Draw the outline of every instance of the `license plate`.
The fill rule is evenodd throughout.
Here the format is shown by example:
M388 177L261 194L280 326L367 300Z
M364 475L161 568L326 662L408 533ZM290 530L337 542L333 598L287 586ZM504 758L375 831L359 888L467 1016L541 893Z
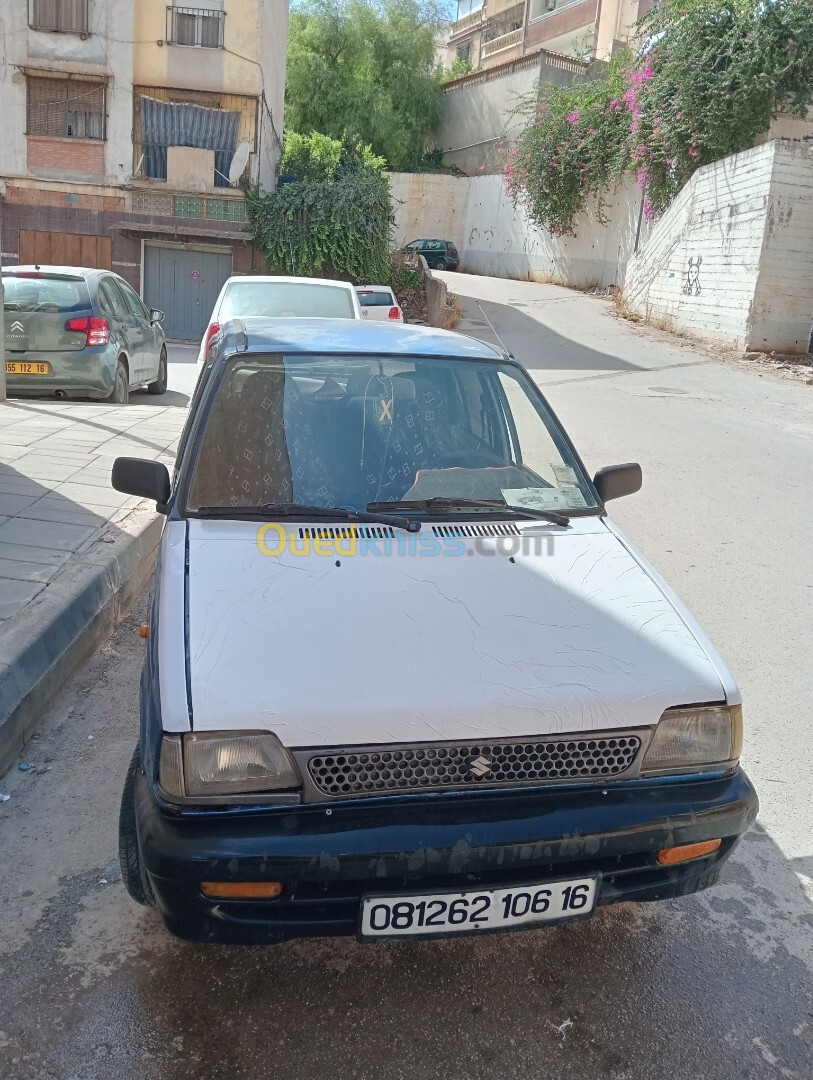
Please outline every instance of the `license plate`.
M43 362L6 361L5 366L5 370L7 375L29 375L42 376L51 374L50 364Z
M421 895L410 894L363 897L358 936L363 940L414 936L422 937L512 929L586 916L591 913L595 904L598 878L593 877L495 889L477 889Z

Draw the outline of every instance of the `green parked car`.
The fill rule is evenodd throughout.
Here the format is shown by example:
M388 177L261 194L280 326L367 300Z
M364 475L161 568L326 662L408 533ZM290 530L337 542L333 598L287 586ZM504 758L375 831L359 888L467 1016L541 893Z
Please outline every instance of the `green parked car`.
M4 296L6 381L8 395L45 396L103 399L115 404L126 404L131 390L146 387L152 394L163 394L167 388L167 351L161 323L164 313L156 309L148 311L132 287L120 277L108 271L61 266L18 266L3 269L2 280Z
M413 253L422 255L430 268L438 270L457 270L460 260L458 252L455 246L451 241L435 239L419 239L406 244L400 249L400 253Z

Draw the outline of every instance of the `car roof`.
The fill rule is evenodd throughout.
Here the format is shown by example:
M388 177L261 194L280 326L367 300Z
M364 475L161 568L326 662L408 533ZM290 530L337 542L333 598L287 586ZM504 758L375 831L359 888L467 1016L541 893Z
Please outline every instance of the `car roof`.
M393 291L391 287L386 285L360 285L355 287L357 291L378 291L392 293Z
M229 320L223 324L220 356L251 353L273 352L294 353L396 355L458 357L462 359L508 359L508 354L494 345L459 333L429 327L345 319L253 318Z
M233 275L226 280L224 287L236 282L267 283L288 283L304 285L313 285L332 286L352 290L354 287L351 282L331 279L270 275Z
M4 266L2 272L6 274L25 273L35 273L61 275L87 278L95 275L108 274L116 275L111 271L106 271L95 268L90 268L62 265L31 264L27 265Z

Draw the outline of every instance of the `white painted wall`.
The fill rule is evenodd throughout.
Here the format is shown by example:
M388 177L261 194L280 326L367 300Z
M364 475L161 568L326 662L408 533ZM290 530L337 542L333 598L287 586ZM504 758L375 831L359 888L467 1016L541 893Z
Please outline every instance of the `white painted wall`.
M504 135L516 136L524 125L524 120L511 115L523 97L533 92L540 82L566 86L572 83L577 72L547 62L543 52L535 61L497 75L486 70L474 80L449 90L444 94L442 119L434 134L435 145L443 150L445 164L455 166L468 175L474 175L483 167L492 172L497 164L497 144Z
M283 135L283 117L286 71L289 13L288 0L264 0L260 58L265 101L261 98L259 110L258 157L253 176L266 189L271 190L275 184L277 163L281 154L281 142Z
M398 244L420 237L451 239L460 250L463 271L526 280L546 281L578 287L618 284L634 246L641 192L635 185L629 185L611 197L607 213L613 215L608 226L600 226L592 215L586 214L578 224L576 237L556 238L532 225L506 194L501 175L458 177L445 174L395 174L391 176L396 224L395 237Z
M813 325L813 164L804 145L772 142L724 159L698 171L652 230L648 244L629 262L623 294L627 307L650 322L739 349L759 349L799 352L807 350Z
M0 175L7 178L27 176L26 117L26 79L18 68L27 67L110 77L107 106L107 139L105 149L105 170L107 182L121 181L130 175L132 164L132 46L134 21L132 0L89 0L89 33L86 38L70 33L47 33L30 29L28 25L28 0L3 0L0 10L0 117L2 121L2 139L0 143Z

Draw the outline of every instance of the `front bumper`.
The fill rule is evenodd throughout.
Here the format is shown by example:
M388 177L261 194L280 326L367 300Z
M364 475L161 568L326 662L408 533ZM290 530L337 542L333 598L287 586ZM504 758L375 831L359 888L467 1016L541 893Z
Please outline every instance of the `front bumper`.
M510 885L601 874L597 904L665 899L697 891L716 883L723 863L757 815L757 795L742 770L728 776L687 781L635 781L615 786L543 789L412 796L260 810L245 808L172 814L157 804L145 775L138 775L135 796L140 853L164 921L173 934L189 939L241 943L271 942L312 935L350 935L356 932L360 898L366 893ZM257 902L209 900L200 893L200 881L282 881L286 889L277 900ZM714 854L670 868L658 865L655 854L662 848L721 837L724 842Z

